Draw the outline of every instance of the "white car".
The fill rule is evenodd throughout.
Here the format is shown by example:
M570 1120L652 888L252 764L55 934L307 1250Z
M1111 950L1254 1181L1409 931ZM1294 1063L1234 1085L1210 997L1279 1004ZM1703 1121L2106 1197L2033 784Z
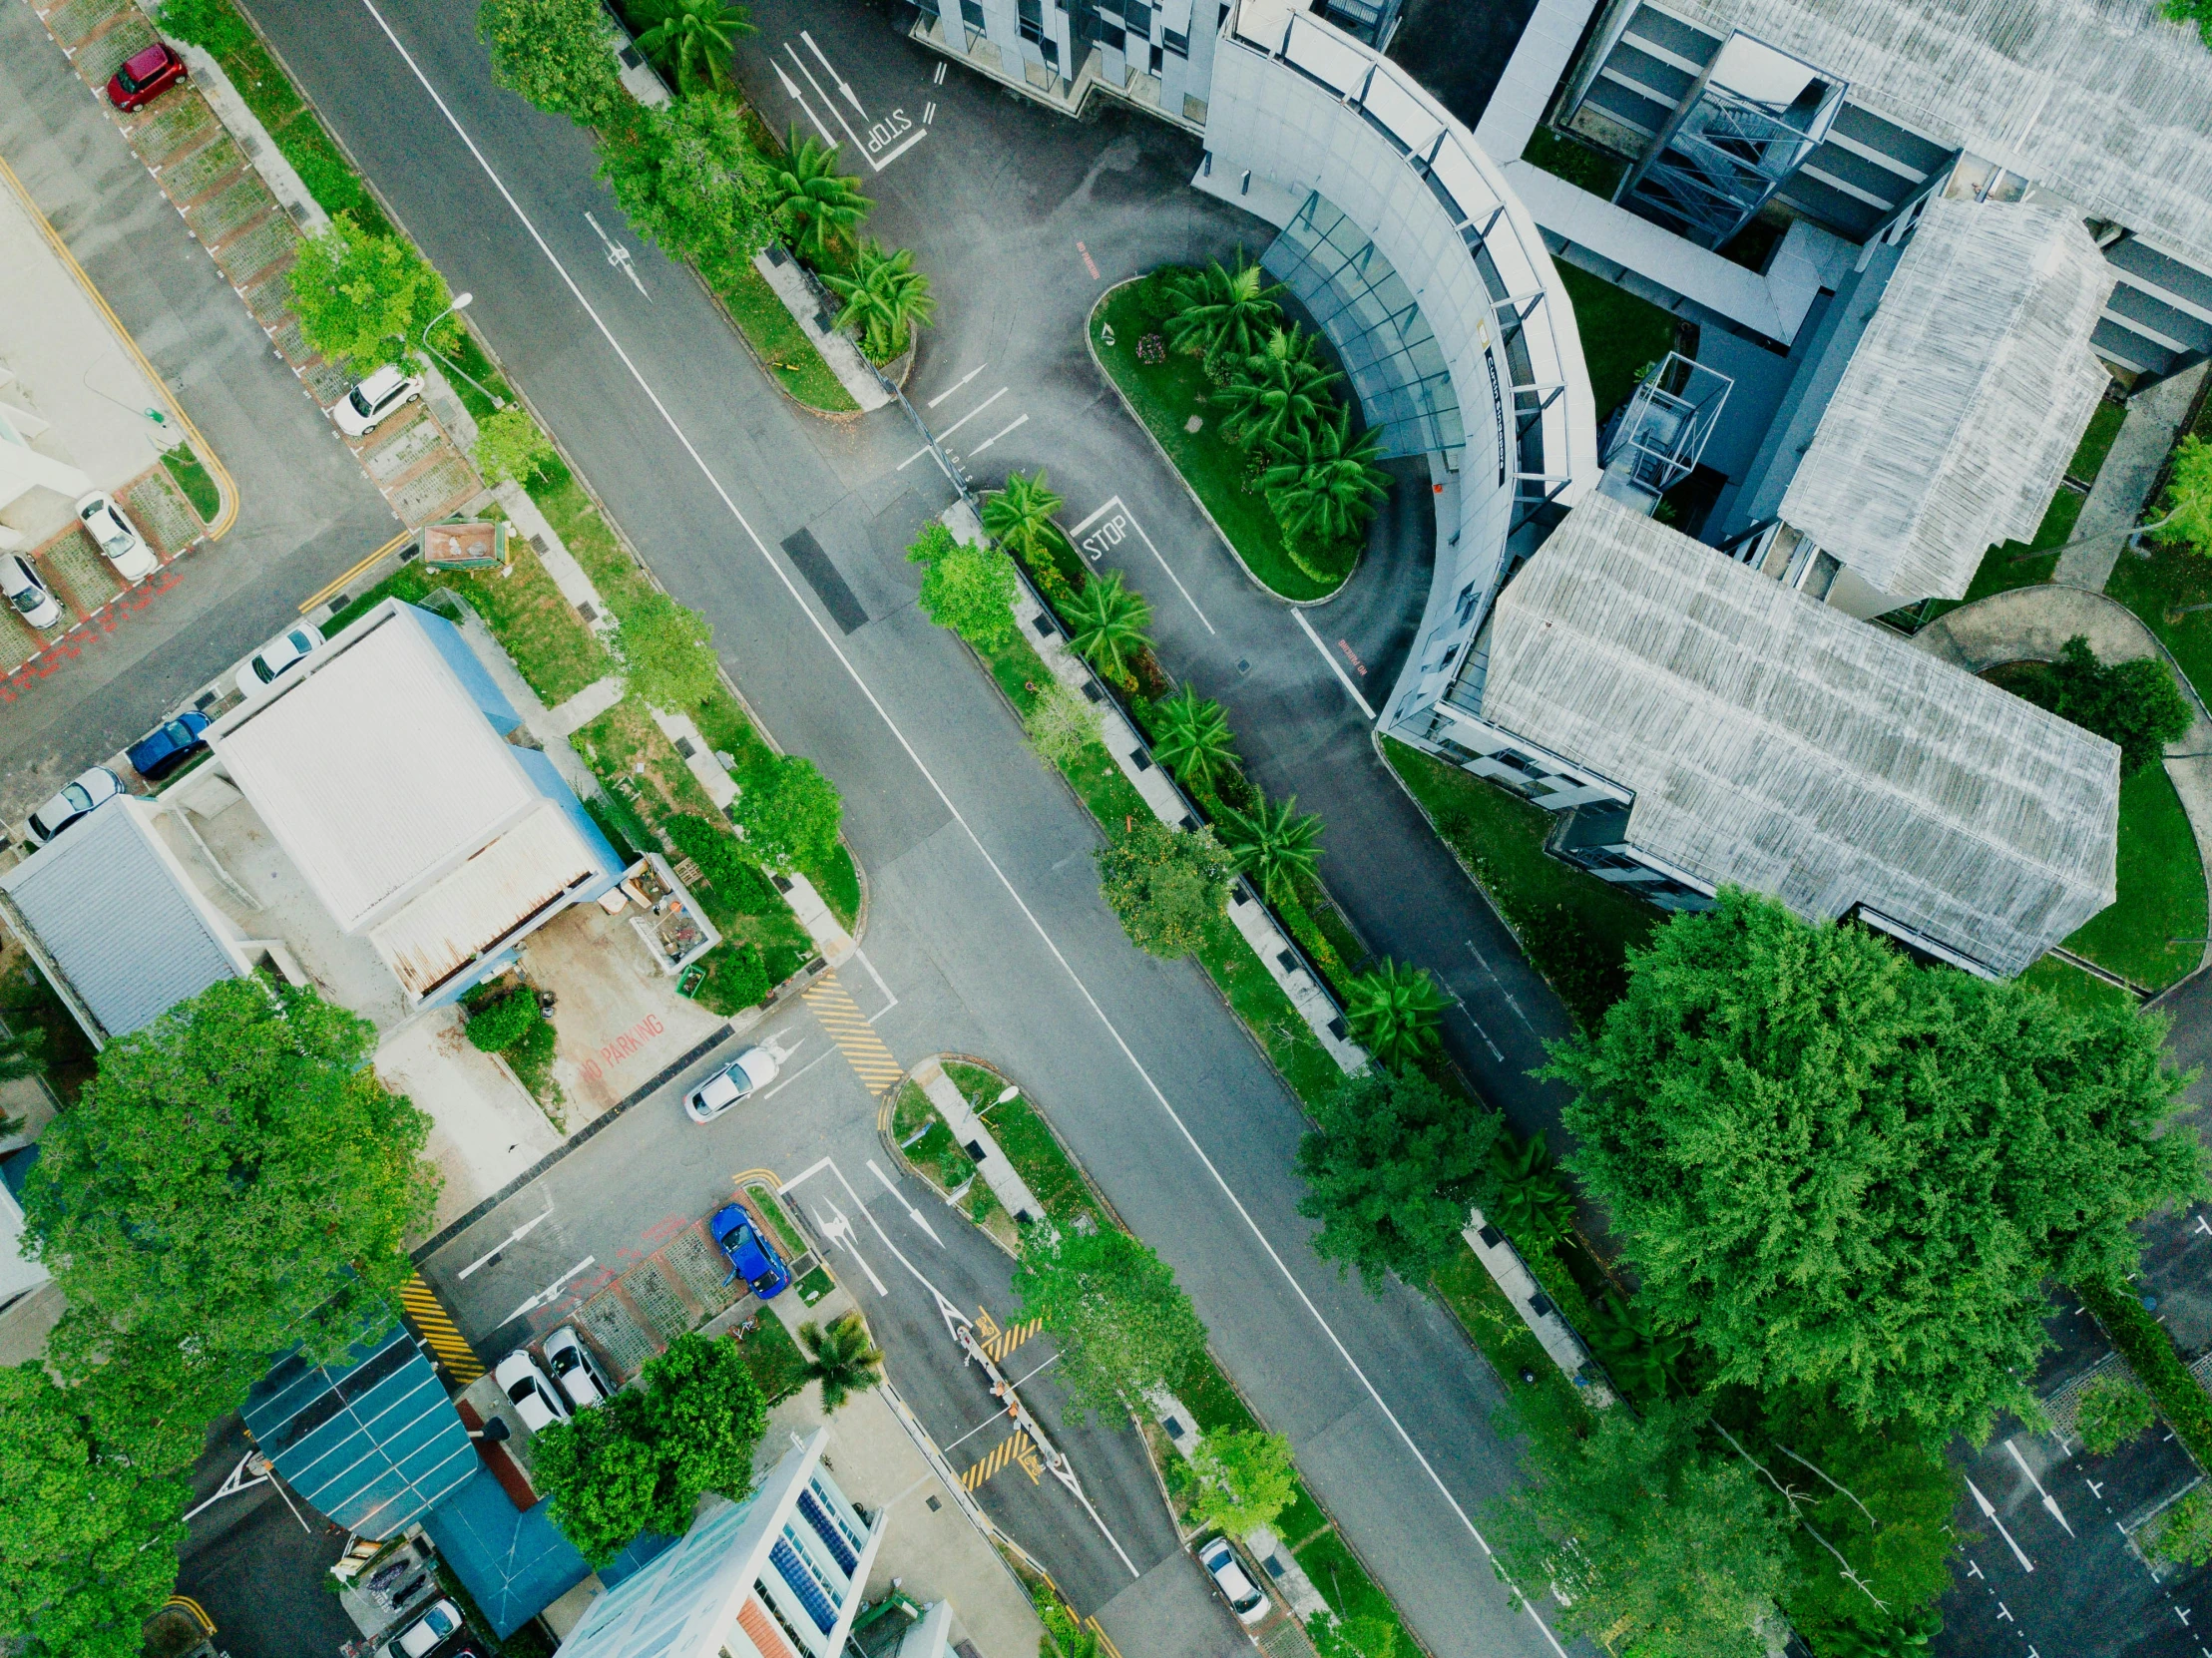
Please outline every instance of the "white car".
M153 574L160 567L158 558L111 497L100 491L80 499L76 504L77 517L100 550L126 582L134 584Z
M63 610L53 594L30 564L16 554L0 555L0 594L33 627L42 629L52 626L62 620Z
M501 1360L494 1373L495 1379L527 1428L535 1434L556 1423L569 1421L572 1413L565 1399L539 1368L527 1350L516 1350Z
M423 1658L463 1626L462 1616L452 1599L440 1598L399 1635L389 1650L406 1658Z
M766 1048L755 1045L745 1049L727 1065L707 1078L685 1096L684 1109L694 1122L706 1123L766 1085L777 1073L776 1059Z
M242 696L251 699L268 694L283 674L295 668L313 651L326 641L317 626L303 623L270 641L253 654L237 672L236 685Z
M94 767L84 773L30 814L27 823L28 835L34 845L44 845L93 810L125 792L124 784L115 772L105 767Z
M564 1325L547 1336L542 1345L547 1367L558 1385L577 1410L587 1409L603 1404L614 1391L598 1363L573 1326Z
M1264 1620L1272 1609L1267 1593L1256 1586L1244 1570L1232 1548L1224 1539L1215 1538L1200 1549L1200 1561L1240 1622L1248 1626Z
M335 424L347 437L361 437L371 432L394 411L420 395L425 382L423 377L406 375L396 368L387 366L376 370L353 386L329 411Z

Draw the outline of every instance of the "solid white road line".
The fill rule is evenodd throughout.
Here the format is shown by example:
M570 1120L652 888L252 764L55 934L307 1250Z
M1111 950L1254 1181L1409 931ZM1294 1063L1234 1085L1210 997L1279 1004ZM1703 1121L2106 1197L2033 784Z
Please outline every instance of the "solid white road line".
M763 1102L805 1074L813 1068L841 1050L833 1046L792 1073L778 1081L760 1096Z
M827 93L787 40L783 48L815 91L864 160L870 160L870 166L876 166L866 153L866 147L853 131L831 96Z
M968 452L970 458L980 454L1002 438L1026 423L1030 416L1025 412L999 431L979 444L972 450Z
M1077 540L1098 520L1116 507L1121 505L1120 499L1117 495L1110 498L1104 504L1067 532L1071 541Z
M954 432L971 420L975 418L999 399L1008 393L1011 387L1003 385L966 414L955 421L941 432L935 433L939 446Z
M1291 614L1298 625L1329 665L1333 673L1371 722L1377 718L1376 713L1334 654L1327 647L1306 620L1302 610L1294 609Z
M372 0L361 2L609 345L810 624L949 813L1215 1185L1432 1484L1488 1557L1495 1554L1468 1513L1316 1304L1088 986L935 775L788 574L782 570L720 481L488 161ZM1566 1653L1528 1597L1515 1589L1515 1596L1560 1658Z
M854 955L885 997L887 1005L875 1015L867 1017L867 1021L871 1026L899 1005L899 1000L864 952L856 947Z
M872 1158L867 1160L866 1166L888 1193L897 1201L907 1214L931 1239L940 1249L945 1246L923 1215L916 1210Z
M980 363L952 385L927 402L926 407L933 410L967 385L988 366L988 362Z
M544 1192L546 1206L543 1211L512 1231L497 1245L460 1270L456 1275L457 1280L464 1280L500 1254L510 1245L520 1240L553 1214L555 1206L551 1192Z
M771 62L785 91L799 106L821 137L825 145L833 149L837 147L838 141L816 115L796 85L779 63Z

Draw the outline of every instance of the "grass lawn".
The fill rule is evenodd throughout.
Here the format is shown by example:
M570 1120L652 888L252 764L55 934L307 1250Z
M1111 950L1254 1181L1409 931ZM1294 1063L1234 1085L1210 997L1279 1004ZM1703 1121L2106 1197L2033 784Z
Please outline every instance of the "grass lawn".
M1394 1634L1390 1651L1417 1651L1389 1597L1376 1585L1340 1535L1330 1527L1292 1550L1295 1557L1339 1619L1364 1618L1387 1624Z
M1532 133L1521 158L1533 166L1609 202L1627 168L1626 162L1569 139L1550 128L1540 126Z
M2126 413L2125 405L2106 401L2100 401L2067 468L2067 475L2085 482L2092 482L2100 471L2123 425Z
M1198 359L1171 351L1160 364L1140 364L1135 353L1143 335L1160 331L1158 274L1116 287L1094 313L1090 324L1097 353L1134 411L1168 455L1255 578L1275 593L1294 601L1318 600L1340 589L1352 570L1357 547L1322 579L1292 561L1272 508L1259 493L1245 490L1248 453L1222 435L1210 398L1213 390ZM1105 344L1103 327L1111 325L1115 343ZM1195 433L1186 428L1193 417L1202 423Z
M2207 934L2207 900L2203 869L2190 827L2174 787L2161 766L2152 765L2122 783L2120 792L2116 901L2064 942L2067 949L2153 990L2162 989L2194 970L2203 955L2201 945L2169 945L2170 937L2201 938Z
M745 1188L745 1195L751 1199L753 1205L765 1219L788 1263L807 1252L807 1245L792 1224L772 1188L756 1181Z
M2048 583L2058 562L2055 550L2034 558L2025 557L2029 553L2060 548L2069 540L2086 497L2066 487L2056 491L2032 540L2026 544L2010 541L1988 549L1964 599L1958 602L1934 601L1926 608L1926 621L1932 621L1951 610L2000 592Z
M2212 560L2189 550L2185 545L2154 546L2148 559L2123 552L2104 588L2106 595L2127 607L2162 640L2202 699L2212 692L2212 610L2195 610L2191 607L2212 605Z
M192 508L203 524L212 524L220 511L221 501L220 492L208 469L188 446L182 444L161 454L163 465L183 492Z
M1662 360L1673 346L1676 322L1671 314L1620 288L1561 260L1553 261L1571 304L1591 386L1593 405L1599 425L1630 395L1644 369Z
M827 412L856 412L858 406L767 281L749 261L721 260L707 277L710 288L721 300L760 362L779 386L804 405Z
M1520 937L1530 957L1585 1029L1592 1029L1622 989L1625 952L1645 943L1662 916L1658 910L1608 884L1548 857L1543 849L1553 815L1492 783L1394 740L1385 740L1386 755L1452 847Z
M2137 1005L2134 997L2092 976L2071 964L2053 957L2044 957L2032 965L2021 977L2021 982L2047 993L2063 1006L2075 1012L2088 1012L2103 1008L2134 1009Z
M736 1343L748 1369L769 1405L798 1392L806 1383L806 1358L778 1316L763 1310L752 1333Z
M1469 1338L1497 1374L1517 1412L1537 1403L1547 1414L1579 1414L1582 1408L1578 1391L1558 1368L1472 1250L1463 1243L1461 1251L1433 1281L1433 1286ZM1520 1380L1525 1371L1537 1377L1533 1386ZM1538 1402L1524 1398L1532 1392L1541 1397Z

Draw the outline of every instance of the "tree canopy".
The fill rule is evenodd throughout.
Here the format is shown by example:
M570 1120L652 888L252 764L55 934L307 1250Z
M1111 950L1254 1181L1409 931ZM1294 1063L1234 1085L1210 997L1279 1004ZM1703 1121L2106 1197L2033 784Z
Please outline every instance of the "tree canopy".
M1832 1386L1842 1406L1863 1422L1907 1418L1925 1432L1985 1435L1997 1411L2018 1402L2042 1340L2045 1277L2122 1279L2137 1258L2130 1223L2165 1201L2204 1190L2195 1133L2170 1121L2184 1077L2161 1062L2162 1022L2119 1010L2071 1011L2031 988L1914 964L1882 938L1852 926L1809 927L1776 902L1730 890L1709 913L1676 915L1630 963L1628 989L1595 1036L1555 1044L1548 1072L1577 1089L1564 1121L1580 1143L1571 1161L1643 1281L1639 1300L1659 1324L1694 1328L1723 1380L1767 1389L1790 1381Z
M369 1022L322 1002L309 988L273 991L259 979L224 981L106 1048L78 1103L48 1126L23 1201L31 1247L70 1300L114 1329L150 1342L190 1340L200 1352L256 1365L300 1340L325 1353L345 1346L412 1271L401 1243L429 1217L440 1177L421 1157L430 1119L366 1068L377 1038Z
M747 850L766 868L779 872L824 867L836 853L843 805L835 787L805 756L784 755L770 769L752 768L735 807L735 821L743 831Z
M1270 1525L1296 1496L1296 1474L1287 1438L1254 1430L1222 1430L1203 1436L1189 1464L1196 1486L1190 1506L1193 1519L1203 1525L1212 1525L1240 1537L1257 1527Z
M1113 1227L1101 1227L1088 1233L1068 1229L1048 1238L1045 1227L1029 1229L1012 1283L1025 1316L1042 1318L1060 1350L1059 1379L1077 1404L1116 1418L1135 1407L1147 1389L1174 1387L1203 1353L1206 1333L1168 1266L1146 1245Z
M978 646L998 641L1014 628L1012 607L1017 588L1016 572L1009 557L995 546L970 544L956 539L944 525L933 522L908 550L908 559L926 568L918 602L930 619Z
M748 259L771 237L771 195L767 168L746 132L740 107L720 97L691 97L661 108L639 108L628 128L606 132L599 146L599 176L608 182L633 226L677 258Z
M718 663L711 645L711 626L703 617L656 590L649 590L629 600L621 616L617 640L631 687L649 703L665 711L679 711L696 707L714 693L718 683Z
M422 330L450 305L451 296L443 279L403 237L363 231L349 211L339 211L322 233L302 239L286 281L304 339L319 352L360 378L385 365L409 368L416 362Z
M489 50L495 82L539 108L590 125L627 98L619 78L606 14L597 0L482 0L477 16L478 31Z
M2131 775L2160 760L2166 745L2186 734L2192 722L2192 709L2164 660L2153 655L2109 664L2100 661L2083 635L2067 639L2056 662L2037 675L2007 679L2008 689L2122 748L2122 774Z
M1182 832L1150 819L1096 852L1104 894L1131 941L1147 952L1171 960L1187 957L1202 946L1208 928L1224 911L1233 864L1208 827Z

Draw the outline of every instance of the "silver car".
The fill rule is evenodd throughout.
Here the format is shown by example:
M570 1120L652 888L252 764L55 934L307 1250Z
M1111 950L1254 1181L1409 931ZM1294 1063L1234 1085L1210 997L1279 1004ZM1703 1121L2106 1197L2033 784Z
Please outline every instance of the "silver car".
M41 629L51 627L61 621L64 613L57 599L28 561L14 554L0 555L0 593L31 626Z
M126 792L120 777L108 767L95 767L88 770L30 814L27 823L29 836L34 845L43 845L108 801Z
M568 1422L572 1414L566 1399L545 1376L527 1350L518 1349L501 1360L494 1372L495 1380L526 1427L535 1434L558 1422Z
M705 1124L742 1101L771 1081L777 1073L777 1060L766 1048L755 1045L745 1049L723 1068L709 1076L685 1096L684 1109L693 1121Z
M583 1342L574 1326L565 1325L548 1334L542 1345L546 1364L556 1383L574 1407L580 1410L601 1405L615 1392L596 1358Z

